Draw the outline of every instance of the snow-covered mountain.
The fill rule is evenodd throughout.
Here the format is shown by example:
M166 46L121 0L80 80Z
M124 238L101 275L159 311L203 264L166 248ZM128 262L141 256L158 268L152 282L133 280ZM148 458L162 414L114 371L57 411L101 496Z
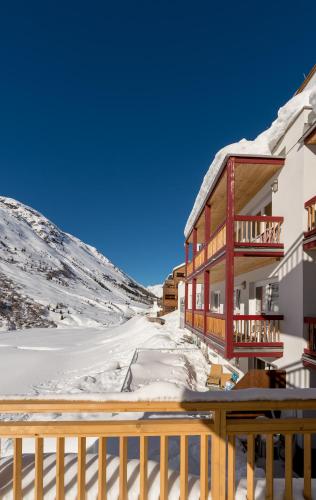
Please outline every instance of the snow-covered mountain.
M145 308L153 302L153 294L140 285L115 266L104 256L94 248L84 243L77 238L64 232L38 212L12 199L0 196L0 330L11 330L19 328L39 327L106 326L120 323L132 315L137 308Z
M151 285L147 286L147 290L153 294L158 298L162 298L163 294L163 284L157 284L155 285Z

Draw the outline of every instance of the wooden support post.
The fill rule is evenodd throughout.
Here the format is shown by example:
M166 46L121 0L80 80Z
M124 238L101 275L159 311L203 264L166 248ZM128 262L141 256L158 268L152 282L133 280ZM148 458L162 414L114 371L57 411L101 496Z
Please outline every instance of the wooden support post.
M14 438L14 454L13 461L14 459L13 466L13 496L14 500L22 500L22 438Z
M160 500L168 500L168 436L161 436L160 439Z
M230 435L228 438L228 463L227 472L228 470L227 477L227 494L228 500L235 500L235 493L236 461L236 440L235 435Z
M42 500L43 498L43 438L37 437L36 436L35 445L35 496L36 500Z
M209 437L207 433L200 436L200 500L207 500L209 495L208 494L208 441Z
M121 436L119 440L119 452L120 458L119 479L119 500L127 500L127 437L125 437Z
M274 466L273 468L274 463L273 446L273 434L268 434L270 435L266 435L266 500L273 500L273 493L274 495L273 486L273 472Z
M100 437L98 443L98 500L105 500L106 498L106 437Z
M56 500L64 500L65 496L64 483L64 461L65 441L65 437L59 437L57 438L56 461Z
M78 500L85 500L86 496L85 480L86 476L86 438L84 437L79 437L78 440Z
M196 307L196 278L193 278L192 283L192 326L194 329L194 318Z
M233 323L234 303L233 299L234 289L234 190L235 192L234 183L235 176L234 172L235 168L234 163L234 159L230 158L226 167L227 173L227 196L226 219L226 264L225 273L226 277L225 282L225 317L226 321L225 342L226 349L225 350L225 354L227 358L231 358L233 355Z
M255 486L254 482L255 474L254 468L255 470L255 456L254 439L254 435L252 434L248 434L247 441L247 500L254 500L254 490Z
M311 434L304 434L304 499L307 500L312 500L311 481Z
M205 271L204 272L204 334L208 333L207 332L207 314L209 311L209 276L210 272L207 270Z
M180 437L180 500L187 500L188 494L188 436L182 434Z
M140 500L147 500L148 496L148 436L141 436L140 439L140 496Z

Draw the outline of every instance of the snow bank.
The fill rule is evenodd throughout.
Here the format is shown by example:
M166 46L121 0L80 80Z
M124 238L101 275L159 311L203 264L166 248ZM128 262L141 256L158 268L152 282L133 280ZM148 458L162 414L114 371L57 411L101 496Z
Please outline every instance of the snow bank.
M244 139L236 143L231 144L221 149L215 156L206 174L190 215L186 224L184 232L186 238L189 236L197 216L205 203L208 194L226 158L231 155L272 155L275 147L278 142L285 133L291 123L301 111L304 106L311 106L316 115L316 82L313 86L290 99L284 106L279 109L277 117L270 127L259 135L253 141Z

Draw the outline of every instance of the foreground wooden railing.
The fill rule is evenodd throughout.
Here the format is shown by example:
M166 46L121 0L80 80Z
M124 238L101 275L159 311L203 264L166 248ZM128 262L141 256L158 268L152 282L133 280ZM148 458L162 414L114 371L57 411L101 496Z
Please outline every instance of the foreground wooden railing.
M283 217L257 216L235 216L235 243L241 246L260 246L281 245L281 234L283 222Z
M247 499L255 499L256 482L261 481L259 486L261 498L265 491L266 498L273 498L274 481L281 481L284 488L284 498L291 500L293 496L293 474L294 436L300 436L299 445L302 451L304 476L303 496L308 499L312 498L311 479L312 462L311 447L311 435L316 432L316 391L279 389L267 390L257 389L227 393L218 392L205 395L210 400L199 402L110 401L22 400L0 401L0 413L11 413L10 420L0 422L0 437L13 439L14 447L12 480L10 484L3 482L2 478L8 469L6 463L0 467L0 491L3 496L12 486L12 499L21 500L24 491L34 487L36 500L42 499L44 491L59 500L67 498L71 482L75 479L78 500L85 499L95 482L98 500L105 499L113 478L106 475L111 458L107 456L107 441L113 437L119 438L118 490L116 499L127 500L131 481L135 481L128 472L129 437L133 437L133 449L137 448L135 438L139 439L139 473L137 477L139 498L144 500L148 498L153 477L149 481L148 466L148 456L151 451L149 437L160 437L160 464L157 472L161 500L166 500L173 481L169 475L168 441L173 439L173 453L176 441L179 447L180 466L178 471L179 491L168 498L197 498L207 500L211 488L212 499L234 499L240 489L243 478L238 475L242 465L240 456L236 462L237 440L245 442L246 488ZM93 415L82 420L61 421L47 420L17 420L16 413L55 414L83 414L106 413L145 412L145 418L140 415L141 420L106 420L95 420ZM46 438L56 438L56 481L45 484L44 445ZM200 460L199 471L194 488L198 487L200 492L189 490L189 476L190 452L189 441L193 436L198 439ZM67 479L65 464L65 438L77 438L77 473L74 478ZM87 480L87 440L90 436L98 440L98 456L97 477ZM35 438L34 485L30 483L30 462L25 466L22 446L25 438ZM275 478L274 459L275 436L279 439L284 446L284 478ZM259 437L265 445L265 476L262 480L255 478L256 447ZM153 414L181 414L170 418L152 418ZM282 411L281 418L271 418L275 410ZM300 418L293 418L293 412L299 412ZM146 412L150 412L151 418L146 420ZM265 416L257 421L256 416ZM202 392L196 395L203 398ZM295 484L297 492L300 485Z
M234 321L234 342L240 342L271 343L280 341L280 322L284 317L281 315L234 315L233 319Z

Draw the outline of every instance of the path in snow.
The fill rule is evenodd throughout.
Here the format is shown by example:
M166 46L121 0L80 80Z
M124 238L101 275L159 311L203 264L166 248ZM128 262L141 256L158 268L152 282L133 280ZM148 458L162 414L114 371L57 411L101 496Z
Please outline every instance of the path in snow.
M137 316L117 327L105 329L31 329L0 334L0 352L2 361L0 367L0 394L6 395L13 394L27 395L38 394L63 394L119 392L125 377L127 369L136 348L162 348L193 347L183 339L183 330L177 329L177 313L172 313L166 317L166 324L162 326L148 322L144 316ZM204 384L207 365L202 355L200 355L201 361L195 369L195 382L190 385L184 369L183 374L175 373L174 380L178 383L195 390L203 390L201 380ZM197 364L196 352L192 359L192 366ZM176 369L174 365L168 372L169 378ZM187 354L189 362L191 357ZM166 374L165 380L169 380Z

